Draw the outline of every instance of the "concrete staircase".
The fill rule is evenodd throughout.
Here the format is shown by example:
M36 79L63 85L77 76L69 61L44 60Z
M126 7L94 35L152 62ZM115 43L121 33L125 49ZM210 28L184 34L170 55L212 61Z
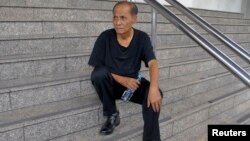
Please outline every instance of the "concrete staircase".
M91 69L86 65L96 37L104 30L112 27L112 8L115 2L110 1L76 0L0 0L0 105L0 141L128 141L141 141L143 123L140 104L117 102L121 115L121 125L117 127L114 133L109 136L100 136L98 132L101 125L104 121L101 104L89 80ZM250 124L250 91L236 78L219 64L200 47L159 14L158 31L158 45L156 53L160 63L160 86L164 93L164 99L160 118L161 136L164 141L187 141L206 140L207 124ZM194 10L219 29L250 51L250 20L243 19L243 14L202 10ZM168 7L194 27L211 41L250 72L250 65L239 58L218 41L201 29L172 7ZM138 4L139 10L139 22L135 27L150 34L151 8L145 4ZM142 71L148 79L148 71L144 66Z

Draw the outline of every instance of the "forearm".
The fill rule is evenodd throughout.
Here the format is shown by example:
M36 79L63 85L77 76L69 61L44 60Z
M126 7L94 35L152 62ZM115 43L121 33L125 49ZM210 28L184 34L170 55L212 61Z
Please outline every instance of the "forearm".
M111 73L111 74L115 81L116 81L121 84L123 84L124 80L124 77L116 74Z
M156 59L153 60L149 62L150 79L150 86L147 102L147 106L150 107L150 104L155 112L159 112L162 99L161 95L160 94L158 83L158 78L159 74L158 63Z
M155 59L149 62L149 66L150 80L150 87L157 87L158 88L159 87L158 82L159 72L157 59L156 61Z
M116 74L112 74L111 72L111 74L114 80L122 85L127 88L135 90L139 87L140 82L136 79L128 77L122 76Z

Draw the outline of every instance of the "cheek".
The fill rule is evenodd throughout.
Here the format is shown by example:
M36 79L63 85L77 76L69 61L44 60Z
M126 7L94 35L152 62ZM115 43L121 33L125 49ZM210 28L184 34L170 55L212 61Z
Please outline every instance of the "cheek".
M132 26L133 24L133 22L132 21L128 21L124 23L126 26Z
M133 26L133 23L129 22L128 24L127 22L127 27L129 28Z

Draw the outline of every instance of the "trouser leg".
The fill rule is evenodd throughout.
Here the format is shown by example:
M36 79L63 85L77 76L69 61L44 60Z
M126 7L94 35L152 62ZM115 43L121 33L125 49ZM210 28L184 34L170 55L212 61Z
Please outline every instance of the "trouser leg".
M143 137L143 141L160 141L160 135L159 122L159 118L160 112L154 112L151 106L148 109L147 105L147 101L143 102L142 106L143 111L144 127Z
M94 87L103 105L103 115L106 116L110 116L118 110L116 110L116 106L115 99L113 89L113 79L111 75L111 74L106 67L96 67L91 74L91 80Z
M144 123L143 141L160 141L160 135L159 122L159 118L160 112L154 112L151 106L149 107L147 107L147 99L149 90L150 82L145 79L142 79L141 84L137 90L135 92L132 98L131 97L131 102L137 103L142 105L142 111ZM162 92L160 89L161 96L163 96Z

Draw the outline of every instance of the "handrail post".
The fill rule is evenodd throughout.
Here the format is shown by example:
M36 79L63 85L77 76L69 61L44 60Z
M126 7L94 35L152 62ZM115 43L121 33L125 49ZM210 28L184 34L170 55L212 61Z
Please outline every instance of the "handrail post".
M157 13L155 9L153 7L152 9L152 16L151 31L151 40L154 51L156 50L157 42Z

